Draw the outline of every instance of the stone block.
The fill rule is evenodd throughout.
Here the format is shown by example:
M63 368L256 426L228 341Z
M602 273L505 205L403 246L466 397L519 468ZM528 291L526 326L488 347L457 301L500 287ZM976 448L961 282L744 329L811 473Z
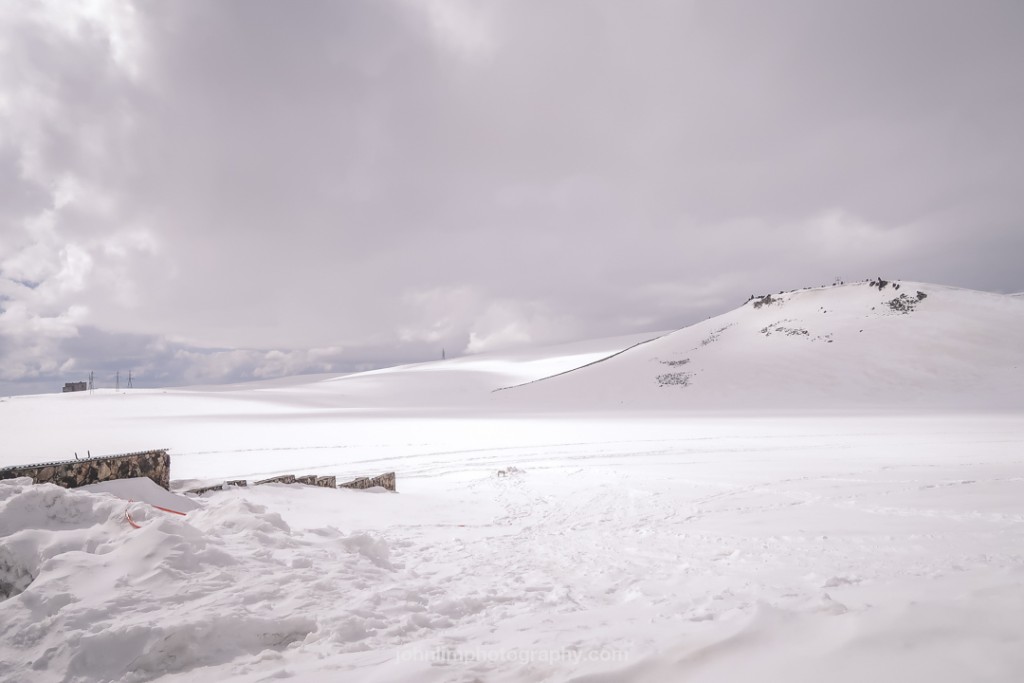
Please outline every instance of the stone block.
M195 495L201 495L207 492L214 491L220 491L224 490L224 484L214 485L188 490L184 493Z
M296 477L290 473L285 475L281 475L254 482L254 485L260 485L272 483L294 484L296 481Z
M378 486L382 487L390 491L396 491L396 476L394 472L389 472L373 477L361 477L345 483L339 484L338 488L362 489L366 489Z

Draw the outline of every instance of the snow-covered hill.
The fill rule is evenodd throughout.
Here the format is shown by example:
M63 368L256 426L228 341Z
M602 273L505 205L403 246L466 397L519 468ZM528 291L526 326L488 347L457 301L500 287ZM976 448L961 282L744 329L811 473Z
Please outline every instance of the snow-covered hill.
M341 449L364 449L376 454L398 454L392 444L382 443L381 430L398 423L399 431L414 430L414 441L429 441L441 435L451 447L467 448L485 431L489 437L517 441L525 432L494 412L493 389L510 384L524 382L575 368L660 334L654 333L595 340L401 366L341 376L302 376L225 386L143 389L21 396L0 399L0 466L70 458L76 454L128 452L168 446L174 451L177 477L272 472L288 466L279 456L300 454L306 467L337 465ZM452 429L448 421L474 418L475 429ZM203 465L195 470L186 465L193 453ZM479 426L492 417L486 429Z
M510 405L583 408L700 409L743 409L884 407L905 408L936 407L975 408L1024 407L1024 300L1017 297L911 282L880 285L863 282L757 297L733 311L661 337L579 370L503 390L502 395Z

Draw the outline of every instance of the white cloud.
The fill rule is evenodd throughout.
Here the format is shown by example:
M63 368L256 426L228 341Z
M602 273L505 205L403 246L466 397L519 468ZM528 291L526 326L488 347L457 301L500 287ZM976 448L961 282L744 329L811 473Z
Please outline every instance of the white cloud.
M62 352L61 341L78 336L78 326L86 314L85 308L73 306L59 315L44 316L33 313L23 301L0 301L0 338L8 343L0 345L0 380L16 381L52 375L70 359Z
M408 3L412 9L422 11L426 16L434 36L443 47L468 58L480 59L487 56L496 48L496 39L493 23L496 19L493 15L494 4L472 0L415 0Z
M84 307L72 306L67 311L55 316L40 316L31 311L23 302L6 302L0 317L0 333L18 339L23 342L29 341L33 338L56 339L77 336L77 326L88 312Z
M134 4L128 0L44 0L40 2L24 3L23 7L32 9L30 15L37 21L43 22L69 40L80 41L88 31L99 31L108 42L112 59L117 66L133 75L138 75L143 52L143 44Z
M342 350L338 348L324 348L286 351L278 350L265 351L244 349L228 350L210 350L187 348L180 348L173 352L174 359L183 362L183 378L186 383L193 384L218 383L229 381L242 381L312 373L326 373L339 370L343 365Z
M472 354L499 350L532 344L544 344L564 339L571 334L575 320L569 315L554 315L544 304L537 302L523 302L511 300L500 300L488 304L485 308L471 323L469 329L469 340L464 352Z
M920 244L922 237L912 225L886 226L869 222L843 209L835 208L811 217L800 226L802 235L822 256L829 258L868 259L873 254L883 253L898 256Z

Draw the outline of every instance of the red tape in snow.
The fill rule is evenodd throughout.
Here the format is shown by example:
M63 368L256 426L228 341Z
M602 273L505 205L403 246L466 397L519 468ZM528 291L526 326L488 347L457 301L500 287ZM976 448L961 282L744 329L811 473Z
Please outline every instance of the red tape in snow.
M124 515L126 520L133 528L138 529L142 527L132 519L129 512L130 505L135 501L129 499L129 503L126 507ZM151 507L166 512L183 516L186 516L186 513L163 507L150 504Z
M150 506L162 511L179 515L186 516L186 513L171 509L151 504Z
M129 503L125 510L124 516L127 521L133 528L138 529L142 527L134 521L131 517L129 513L129 509L132 502L133 501L129 501Z

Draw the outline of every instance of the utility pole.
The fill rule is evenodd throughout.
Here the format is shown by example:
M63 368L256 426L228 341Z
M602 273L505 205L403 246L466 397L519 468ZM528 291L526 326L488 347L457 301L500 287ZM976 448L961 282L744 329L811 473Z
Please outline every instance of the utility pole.
M132 370L130 368L128 375L127 388L133 388Z
M442 360L446 360L446 353L444 347L442 350Z
M88 389L89 387L90 394L93 392L94 388L94 372L90 370Z
M119 391L120 387L119 374L119 369L116 373L116 391Z

